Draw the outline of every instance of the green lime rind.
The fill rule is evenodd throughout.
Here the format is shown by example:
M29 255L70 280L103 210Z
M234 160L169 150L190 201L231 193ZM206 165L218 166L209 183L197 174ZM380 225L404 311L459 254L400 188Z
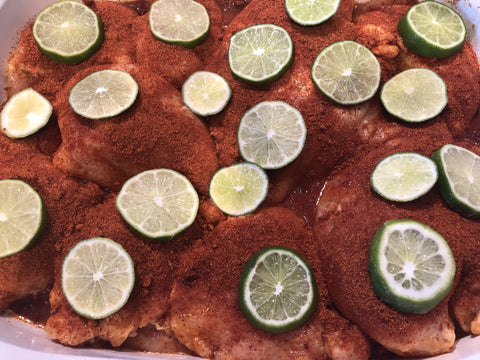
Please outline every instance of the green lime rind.
M340 0L313 0L315 1L307 0L285 0L285 8L288 15L293 21L303 26L313 26L318 25L328 20L335 15L340 5Z
M449 292L453 285L455 274L455 259L448 244L442 236L434 230L418 221L407 219L396 219L385 222L376 232L371 243L369 257L369 272L373 289L379 298L394 308L405 313L423 314L433 309ZM410 267L412 262L416 262L415 273Z
M286 247L276 246L271 246L262 249L252 256L247 262L241 274L238 287L238 303L241 310L244 315L249 322L256 327L265 331L276 334L284 333L298 328L307 322L309 318L315 310L318 297L317 287L313 271L308 263L295 251ZM278 275L275 280L289 278L284 274L288 273L290 276L294 276L301 272L301 278L306 278L307 288L298 286L298 282L299 277L296 278L297 286L286 287L286 291L281 293L278 297L282 302L280 306L287 304L294 305L296 315L290 317L286 320L279 320L277 321L265 319L255 310L253 305L249 298L250 293L248 284L250 284L253 276L259 267L259 263L263 262L267 256L274 254L282 254L295 259L296 264L302 264L297 266L302 270L293 272L285 271L282 275ZM268 284L262 287L273 291L276 289ZM281 271L281 266L275 269ZM287 260L282 263L287 265ZM271 271L268 275L272 276ZM266 279L263 276L261 280Z
M466 30L464 22L461 16L449 7L436 1L424 1L413 6L409 10L400 21L397 27L405 45L409 50L421 56L428 57L444 58L453 55L462 49L466 36ZM440 32L443 32L444 38L444 42L440 41Z

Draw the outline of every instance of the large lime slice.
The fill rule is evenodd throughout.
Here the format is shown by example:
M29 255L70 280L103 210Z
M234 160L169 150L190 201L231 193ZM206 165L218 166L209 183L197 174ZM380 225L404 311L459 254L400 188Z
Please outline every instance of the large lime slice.
M67 300L75 311L82 316L93 319L100 319L105 318L120 310L127 301L133 288L135 280L134 264L130 256L120 245L109 239L97 237L79 242L70 250L63 262L61 275L62 289Z
M285 5L286 11L290 18L297 23L304 26L308 26L317 25L324 22L332 17L337 11L340 4L340 0L285 0Z
M241 275L238 290L238 299L240 308L248 320L257 327L266 331L274 333L283 333L299 327L304 324L315 309L317 294L316 282L312 270L306 261L296 252L290 249L276 246L264 248L255 254L247 263Z

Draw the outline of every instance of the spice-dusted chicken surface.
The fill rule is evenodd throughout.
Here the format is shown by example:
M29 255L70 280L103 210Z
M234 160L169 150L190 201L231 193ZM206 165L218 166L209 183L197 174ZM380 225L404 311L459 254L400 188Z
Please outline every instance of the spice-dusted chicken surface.
M15 178L29 182L44 198L48 215L46 230L32 248L0 260L0 310L10 308L23 312L17 301L48 293L49 318L42 324L51 338L70 346L110 345L121 348L164 353L181 353L216 359L366 359L392 352L402 356L431 356L453 351L458 328L468 334L480 334L480 273L478 233L480 224L449 209L436 189L412 203L397 204L379 198L370 188L369 177L377 162L390 153L412 151L429 156L444 144L457 143L480 155L475 142L475 118L480 102L480 74L478 58L467 42L459 53L445 59L423 58L406 49L395 25L415 1L366 1L342 0L337 14L321 25L306 28L291 21L280 0L253 0L248 3L201 0L210 17L210 32L204 43L190 49L161 42L150 33L147 13L153 1L83 1L103 19L106 37L100 49L90 58L76 65L62 65L46 58L33 40L32 23L27 24L8 60L6 96L31 86L51 101L55 111L47 127L25 139L10 139L0 133L0 179ZM374 232L387 219L413 217L433 227L447 239L457 264L454 288L434 309L424 314L404 314L383 303L373 292L368 272L368 248ZM380 61L383 83L402 70L424 66L437 72L447 83L449 106L435 118L419 125L405 124L386 114L377 95L360 105L344 106L331 102L313 85L310 68L317 54L328 45L339 40L354 40L369 48ZM268 198L255 213L239 217L225 216L208 197L209 180L218 169L241 161L237 141L237 127L245 111L265 100L282 100L301 111L307 128L306 145L297 160L282 169L269 171L270 185ZM303 326L283 334L270 334L249 324L238 307L237 288L244 264L257 250L270 245L286 246L299 252L311 265L317 282L318 300L315 311ZM126 249L135 264L136 279L132 294L123 309L102 320L87 319L74 312L61 290L61 268L66 253L81 240L99 236L113 239ZM189 229L167 242L153 243L131 230L116 210L115 197L125 181L140 171L161 167L175 169L188 177L200 195L200 207L196 221ZM273 23L287 30L294 44L294 62L280 79L265 85L246 84L231 73L228 61L229 39L241 29L260 23ZM119 69L129 72L139 84L139 97L131 108L110 120L90 120L74 113L67 100L71 87L88 74L101 69ZM217 115L200 119L182 104L181 87L189 75L199 70L213 71L227 79L233 94L228 106Z

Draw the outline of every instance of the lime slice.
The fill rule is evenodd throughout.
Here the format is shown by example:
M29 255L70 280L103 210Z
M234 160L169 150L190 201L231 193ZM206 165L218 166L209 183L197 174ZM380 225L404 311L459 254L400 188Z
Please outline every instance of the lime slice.
M439 170L439 187L446 202L452 207L467 216L480 217L480 157L474 153L464 148L455 145L447 144L438 150L432 155L432 159L436 162Z
M210 196L215 204L225 213L230 215L237 216L244 215L254 211L264 200L268 192L269 180L264 170L255 164L249 163L240 163L218 170L211 179L209 190Z
M197 2L192 0L158 0L151 5L149 16L149 20L150 28L155 37L165 42L191 48L199 44L205 40L208 34L210 23L209 16L204 6Z
M110 239L97 237L79 242L70 250L63 262L61 275L62 289L65 296L75 312L85 317L93 319L103 319L120 310L126 303L132 291L135 280L135 273L133 261L127 252L118 244Z
M44 226L46 218L46 213L43 202L39 194L28 184L20 180L7 179L5 180L0 180L0 258L8 256L19 252L31 246L40 234Z
M229 66L234 75L247 82L254 83L266 83L274 81L283 75L289 67L293 60L294 50L293 43L287 31L279 26L271 24L259 24L241 30L233 35L230 40L228 55Z
M371 184L373 189L381 196L389 200L404 202L414 200L427 193L436 183L438 176L437 166L434 161L422 155L415 153L396 153L385 158L378 163L371 175Z
M240 308L247 319L256 327L272 333L283 333L297 328L304 324L315 309L317 298L317 290L314 275L308 263L296 252L287 248L275 246L265 248L256 253L246 264L240 278L238 290L238 299Z
M455 261L449 246L442 236L428 226L413 220L404 219L400 220L391 220L382 225L375 234L370 247L369 270L374 291L384 301L400 311L408 313L425 313L431 310L445 297L452 287L455 275Z
M302 115L298 110L286 103L279 101L266 101L256 105L245 113L240 122L238 130L238 143L241 156L247 161L255 163L266 169L277 169L285 166L294 160L301 152L304 146L307 130Z
M380 98L386 110L394 116L408 122L422 122L431 119L441 113L448 103L447 88L443 79L433 71L425 68L412 68L404 71L394 76L385 83L381 91Z
M126 222L142 235L152 240L168 240L190 226L195 220L199 206L199 197L193 186L187 178L174 170L166 169L156 169L143 172L126 181L117 197L116 202L117 209Z
M17 93L12 96L5 105L0 115L0 124L2 132L8 136L14 138L22 138L33 134L46 125L49 119L52 114L53 108L50 102L35 90L28 88Z
M447 6L435 1L426 1L413 5L401 20L398 25L398 30L406 47L414 53L427 57L436 57L443 58L457 53L462 47L465 41L466 33L465 25L460 15Z
M337 11L340 4L340 0L285 0L285 5L286 11L290 18L297 23L304 26L311 26L320 24L331 18Z
M95 72L89 75L74 85L69 94L69 102L73 110L80 115L90 119L102 119L112 117L120 114L132 106L136 99L138 92L138 85L134 78L128 73L124 71L107 69Z
M231 90L227 81L219 75L211 72L204 71L200 71L191 75L182 86L182 95L183 101L188 108L194 113L201 116L207 116L216 114L222 111L228 103L231 97Z
M336 102L344 105L357 104L366 101L374 96L380 84L381 72L381 68L378 60L372 52L364 46L354 41L347 40L333 43L321 51L314 61L311 72L312 79L320 91L326 96Z
M33 27L33 36L40 50L48 57L56 61L64 63L77 63L86 59L98 50L103 41L103 24L95 12L81 2L73 0L60 0L42 10L36 17Z

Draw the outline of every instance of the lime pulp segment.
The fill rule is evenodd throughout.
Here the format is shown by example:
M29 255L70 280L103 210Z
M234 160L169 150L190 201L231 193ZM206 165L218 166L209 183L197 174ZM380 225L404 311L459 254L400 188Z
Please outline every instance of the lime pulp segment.
M337 11L340 4L340 0L285 0L285 6L287 13L292 20L301 25L306 26L311 26L320 24L331 18Z

